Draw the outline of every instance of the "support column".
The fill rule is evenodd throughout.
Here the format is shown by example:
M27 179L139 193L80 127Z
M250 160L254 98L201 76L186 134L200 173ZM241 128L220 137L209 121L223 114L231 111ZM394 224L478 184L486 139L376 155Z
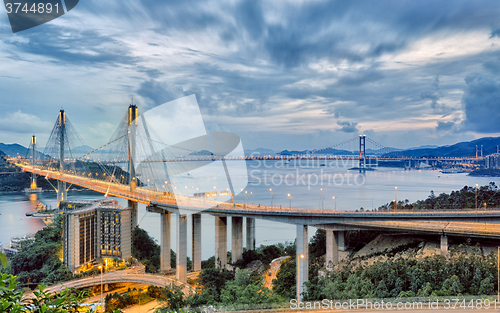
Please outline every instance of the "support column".
M215 216L215 268L225 269L227 264L227 217Z
M161 256L161 260L160 271L167 271L171 269L171 213L165 210L161 215L161 232L160 236Z
M440 244L441 242L440 246L442 251L447 251L448 249L448 237L444 235L441 235L441 239Z
M64 110L60 110L58 121L59 125L59 143L60 145L59 150L60 156L59 154L60 159L59 164L59 172L62 174L64 171L64 160L65 156L64 154L66 137L65 122L65 114ZM58 181L57 196L57 205L58 209L61 201L67 200L66 182Z
M128 200L128 207L132 208L131 209L131 228L132 230L136 227L138 226L138 202Z
M296 272L296 296L299 301L302 300L302 293L306 291L306 288L304 284L308 279L308 262L309 264L308 255L308 225L297 225L296 232L297 232L296 247L296 259L297 263Z
M128 147L128 154L129 176L130 174L129 181L130 191L133 192L137 185L137 180L135 170L136 149L135 138L136 134L137 120L138 113L137 106L132 104L129 106L127 119L128 121L129 131L128 140L129 138ZM131 209L132 230L133 229L138 226L138 203L133 201L129 200L128 205Z
M334 268L330 268L330 262L332 262L333 267L337 265L338 265L339 261L338 244L338 234L336 231L330 230L326 230L326 268L328 269L332 269Z
M239 260L242 259L243 247L243 242L242 244L243 236L243 217L237 217L233 216L232 219L232 246L231 255L232 263L234 263Z
M253 218L248 218L247 216L246 221L246 246L247 250L255 250L255 219Z
M193 266L192 271L201 271L201 214L193 214L192 217L192 262Z
M187 283L187 215L179 215L178 219L177 232L177 245L176 276L177 280L182 281L180 282Z
M338 251L344 251L346 250L345 243L345 231L339 231L337 232L338 240L337 239L338 247Z

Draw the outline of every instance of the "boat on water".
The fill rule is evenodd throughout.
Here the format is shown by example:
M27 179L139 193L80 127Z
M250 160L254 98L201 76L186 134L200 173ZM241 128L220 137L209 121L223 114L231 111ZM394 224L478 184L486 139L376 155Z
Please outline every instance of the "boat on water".
M36 187L38 188L25 188L24 191L25 193L30 194L38 193L42 193L43 191L41 187Z

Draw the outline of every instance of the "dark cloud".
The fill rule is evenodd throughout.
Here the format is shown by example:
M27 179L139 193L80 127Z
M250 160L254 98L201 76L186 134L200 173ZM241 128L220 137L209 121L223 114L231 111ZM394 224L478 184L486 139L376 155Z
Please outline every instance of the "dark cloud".
M104 66L111 66L119 64L123 64L132 65L136 63L137 59L129 54L129 49L120 41L110 36L102 36L98 32L91 30L68 30L49 24L45 24L42 31L36 27L21 33L28 41L18 40L11 42L15 47L21 51L50 58L51 62L57 63L81 65Z
M462 100L466 117L464 124L467 129L483 133L496 133L500 132L500 83L498 77L485 76L478 74L470 74L465 79L467 86L467 88Z
M358 131L357 126L358 123L354 122L344 121L337 121L337 125L341 126L341 129L340 127L339 131L349 133L357 132Z
M496 37L500 37L500 28L498 29L496 29L491 32L491 34L490 38Z
M494 74L500 74L500 61L492 60L484 63L483 66L485 69Z
M180 86L170 86L151 80L142 83L140 87L136 92L141 96L147 100L150 100L146 103L146 107L145 111L154 107L173 100L177 99L186 95Z
M439 121L437 122L436 131L447 131L451 129L456 124L453 122L447 122Z
M270 117L284 115L290 124L304 126L303 116L326 112L319 119L323 125L311 131L315 124L307 124L308 135L288 137L298 148L309 143L306 138L311 133L319 134L330 114L337 120L339 131L331 130L339 137L350 135L366 122L375 123L419 117L439 119L454 112L461 93L466 87L463 103L467 127L461 129L483 131L494 128L492 121L481 125L482 114L487 120L496 118L493 105L500 71L500 58L495 46L476 53L465 53L452 57L441 51L435 51L436 60L415 61L412 49L424 40L441 40L464 33L481 32L493 42L500 36L498 20L500 5L494 1L473 2L457 0L406 2L394 0L380 2L368 1L312 1L281 3L254 0L232 1L213 1L203 4L192 1L123 0L118 3L106 1L87 0L64 17L65 23L51 23L20 33L15 37L3 36L1 41L7 45L2 52L10 56L8 62L24 62L25 53L45 57L45 65L67 67L69 73L76 67L90 69L83 75L102 83L100 93L114 99L132 97L135 90L146 109L189 94L195 94L202 112L211 116L268 118L261 124L241 125L242 131L249 133L269 126ZM423 142L425 131L435 137L437 131L456 130L460 121L440 122L418 134ZM4 96L13 105L28 102L19 92L14 96ZM404 146L408 143L404 138L377 130L377 136L395 138ZM109 85L100 77L102 67L111 67L104 77L118 82ZM408 58L394 66L393 55L397 58L400 51ZM80 21L85 29L71 28L71 21ZM462 78L479 68L479 76L468 76L465 85ZM496 82L488 90L485 79ZM75 84L72 89L77 90L84 85ZM291 136L286 130L277 135ZM13 84L11 79L5 78L1 81ZM83 94L91 88L81 88ZM113 109L105 108L110 115Z

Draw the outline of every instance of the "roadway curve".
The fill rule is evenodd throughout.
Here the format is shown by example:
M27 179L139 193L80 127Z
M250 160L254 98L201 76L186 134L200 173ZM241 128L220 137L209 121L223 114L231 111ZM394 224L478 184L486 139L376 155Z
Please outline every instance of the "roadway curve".
M290 257L288 256L283 256L272 260L272 261L270 265L270 269L263 274L265 274L264 287L266 287L271 290L273 289L272 283L273 279L277 279L277 274L280 269L281 265L281 263L286 259ZM268 274L271 273L271 275Z
M124 270L120 271L109 272L102 275L103 284L132 282L137 283L143 283L163 287L170 286L172 283L181 287L184 294L188 295L195 292L194 288L188 284L185 284L171 277L161 275L147 274ZM62 291L66 288L75 288L77 289L89 287L101 284L101 275L97 275L92 277L88 277L76 280L72 280L48 287L47 290L52 293Z

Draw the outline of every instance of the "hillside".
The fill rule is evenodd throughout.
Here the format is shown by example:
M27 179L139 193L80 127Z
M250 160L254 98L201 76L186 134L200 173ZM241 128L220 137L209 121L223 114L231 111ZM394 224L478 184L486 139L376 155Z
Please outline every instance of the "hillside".
M19 144L8 144L0 143L0 151L1 151L5 154L13 157L18 155L22 157L26 157L26 156L28 149L25 147Z
M497 152L497 145L500 145L500 137L486 137L468 142L461 142L453 145L434 148L429 148L405 150L396 152L398 156L415 157L433 156L440 157L474 157L476 152L476 144L479 150L482 144L483 146L483 155L489 155ZM395 155L391 153L389 154L385 154L384 156L391 156Z

